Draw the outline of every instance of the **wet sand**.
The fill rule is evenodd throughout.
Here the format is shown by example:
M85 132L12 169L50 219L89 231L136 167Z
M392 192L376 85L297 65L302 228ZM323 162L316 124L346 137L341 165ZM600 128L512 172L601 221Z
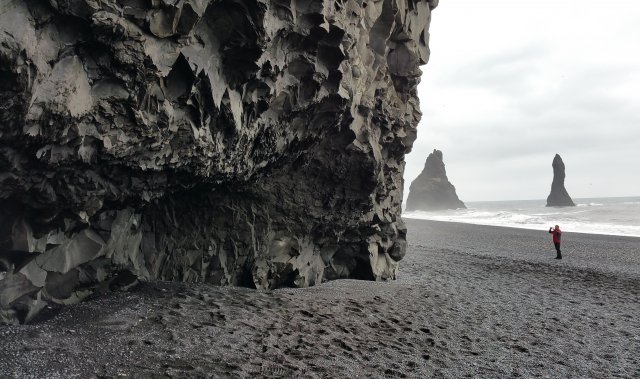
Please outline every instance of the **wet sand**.
M338 377L451 377L640 377L640 238L564 233L563 261L554 260L555 253L547 232L416 220L408 220L409 248L397 281L386 283L345 280L326 283L313 288L266 291L174 283L147 283L128 293L117 293L49 312L39 322L24 326L0 326L0 377L271 377L333 378Z

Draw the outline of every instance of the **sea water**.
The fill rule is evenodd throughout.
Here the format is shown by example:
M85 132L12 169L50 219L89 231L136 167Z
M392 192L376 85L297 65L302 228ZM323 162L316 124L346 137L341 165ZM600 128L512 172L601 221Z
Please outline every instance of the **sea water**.
M467 209L463 209L440 211L420 211L404 212L402 217L411 218L510 227L545 230L558 223L563 231L573 232L630 236L640 236L640 197L620 197L618 198L585 198L573 199L577 206L573 207L545 207L546 200L494 201L472 202L466 203Z

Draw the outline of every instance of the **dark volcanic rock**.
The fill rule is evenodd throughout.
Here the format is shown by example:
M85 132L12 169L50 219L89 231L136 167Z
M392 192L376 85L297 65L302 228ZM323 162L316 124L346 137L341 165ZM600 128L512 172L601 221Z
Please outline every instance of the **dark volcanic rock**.
M575 206L575 203L573 202L564 185L565 177L565 166L560 156L556 153L552 165L554 174L550 193L548 197L546 206Z
M459 200L455 188L449 181L447 177L442 152L434 149L425 162L425 167L421 173L411 184L406 207L406 211L419 210L436 210L466 208L463 202Z
M406 229L401 218L403 156L411 149L420 115L416 89L421 73L418 66L428 61L429 22L437 0L327 1L235 0L135 1L9 1L0 6L0 321L27 321L48 303L72 303L98 290L130 285L135 278L252 286L260 288L310 285L335 278L392 279L406 250Z

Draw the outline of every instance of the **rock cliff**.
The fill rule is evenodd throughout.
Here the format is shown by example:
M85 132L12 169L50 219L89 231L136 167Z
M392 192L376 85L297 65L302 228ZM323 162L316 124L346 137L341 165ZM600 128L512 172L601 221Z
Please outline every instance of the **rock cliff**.
M420 114L416 88L421 73L419 66L428 62L429 20L438 0L197 0L167 1L110 0L34 1L0 2L0 285L0 322L27 322L48 303L74 303L94 292L129 286L139 280L165 280L272 288L282 286L309 286L329 279L348 278L379 280L394 278L406 247L406 228L400 217L403 185L404 156L412 147Z
M550 195L547 198L547 207L554 206L575 206L575 204L568 193L564 185L565 177L565 166L561 157L557 153L552 161L553 173L553 178Z
M442 152L435 149L427 158L424 169L418 177L411 183L406 206L406 211L421 210L437 210L466 208L463 202L458 198L455 188L449 181L447 177Z

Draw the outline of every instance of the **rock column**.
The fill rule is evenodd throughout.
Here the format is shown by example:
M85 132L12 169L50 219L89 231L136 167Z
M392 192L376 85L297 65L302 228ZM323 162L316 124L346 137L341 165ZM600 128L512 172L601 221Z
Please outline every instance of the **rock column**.
M547 198L547 207L556 206L575 206L575 204L569 195L564 185L565 177L565 165L560 155L556 154L552 162L553 172L553 178L550 195Z

